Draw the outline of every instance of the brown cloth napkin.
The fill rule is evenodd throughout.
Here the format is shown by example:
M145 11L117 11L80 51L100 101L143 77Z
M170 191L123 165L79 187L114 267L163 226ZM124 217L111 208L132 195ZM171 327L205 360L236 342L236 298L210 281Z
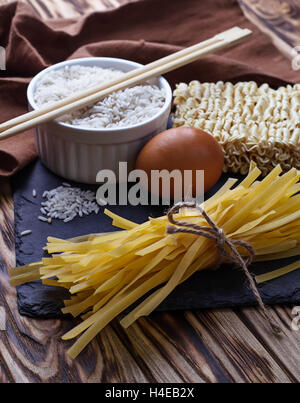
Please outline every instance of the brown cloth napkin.
M290 63L272 44L268 38L244 18L236 0L212 0L208 1L190 0L142 0L125 5L112 11L90 13L78 19L42 20L35 15L32 8L21 2L0 6L0 45L6 47L6 70L0 73L0 97L1 123L27 111L26 89L29 81L36 73L52 64L68 59L89 56L106 56L123 58L136 61L144 64L155 60L179 49L206 39L224 30L236 25L249 28L254 32L251 38L239 45L221 52L216 55L208 56L197 62L166 75L173 87L176 82L197 79L201 81L234 81L253 79L259 83L266 82L275 85L299 81L299 72L293 71ZM0 142L0 176L10 176L19 170L36 157L36 153L32 130L13 138Z

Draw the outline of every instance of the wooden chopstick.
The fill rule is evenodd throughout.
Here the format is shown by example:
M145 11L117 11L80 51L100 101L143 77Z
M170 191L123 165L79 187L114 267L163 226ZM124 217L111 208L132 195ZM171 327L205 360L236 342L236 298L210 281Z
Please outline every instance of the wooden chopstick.
M137 85L151 78L161 75L198 60L200 57L212 52L237 43L243 40L252 33L250 30L235 27L214 36L205 41L192 46L134 70L127 73L118 79L110 81L103 85L90 87L88 90L81 91L70 97L25 114L4 123L0 125L0 140L11 137L31 128L58 118L58 117L96 102L113 92L121 90L134 85Z
M112 80L100 85L95 85L81 91L77 91L76 94L67 97L50 105L44 106L38 109L27 113L0 124L0 133L16 125L49 112L60 107L71 103L101 90L107 89L111 86L122 82L139 74L150 70L162 64L186 55L200 48L204 48L212 44L220 41L220 39L214 37L207 40L172 54L148 64L138 69L129 72L116 79Z

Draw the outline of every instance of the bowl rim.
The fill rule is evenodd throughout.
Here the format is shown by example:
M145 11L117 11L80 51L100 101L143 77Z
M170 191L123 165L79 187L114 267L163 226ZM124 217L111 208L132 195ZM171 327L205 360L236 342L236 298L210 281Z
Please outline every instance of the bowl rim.
M88 132L92 134L102 133L123 132L134 129L141 128L153 122L166 112L169 109L172 102L173 95L171 87L167 80L162 75L157 77L161 88L165 89L165 102L160 111L150 118L142 122L135 125L111 128L94 128L86 126L79 126L55 120L50 123L66 128L67 129L75 130L79 132ZM105 61L120 62L137 68L143 66L143 64L126 59L109 57L83 57L81 58L77 58L64 61L54 64L42 70L33 77L27 88L27 99L31 108L34 110L38 109L33 97L35 88L42 76L53 70L57 70L64 67L64 66L80 64L80 62L91 62L95 60L99 61L103 60ZM101 67L96 65L95 65L97 67Z

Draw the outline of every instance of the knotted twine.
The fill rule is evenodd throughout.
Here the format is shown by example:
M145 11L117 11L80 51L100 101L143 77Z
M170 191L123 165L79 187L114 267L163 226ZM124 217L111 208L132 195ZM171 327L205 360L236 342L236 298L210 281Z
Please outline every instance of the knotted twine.
M281 329L271 316L262 300L257 288L253 277L248 268L255 256L255 252L252 246L247 242L240 240L232 240L227 237L224 232L223 229L217 226L200 205L192 202L181 202L176 204L168 211L167 215L169 222L174 225L167 227L167 233L171 234L180 233L186 233L205 237L216 241L218 255L217 268L219 268L224 258L226 263L233 263L237 266L242 268L249 282L250 287L264 316L268 322L272 330L276 334L281 333ZM181 208L197 208L208 224L208 226L202 226L195 224L174 219L174 214L178 213ZM244 259L235 247L240 246L247 250L249 256Z

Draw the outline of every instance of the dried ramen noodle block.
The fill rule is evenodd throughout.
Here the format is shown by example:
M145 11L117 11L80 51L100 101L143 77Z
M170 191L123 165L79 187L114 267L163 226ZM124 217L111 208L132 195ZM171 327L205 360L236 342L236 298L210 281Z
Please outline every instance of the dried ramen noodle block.
M225 160L224 171L239 172L245 175L248 171L252 159L265 176L279 163L285 172L292 167L300 169L300 84L290 85L276 89L271 89L267 83L258 87L255 82L239 82L235 84L220 81L216 83L201 83L197 81L193 81L188 84L182 83L178 84L174 92L176 110L174 120L174 126L191 126L210 132L222 146L225 154Z

